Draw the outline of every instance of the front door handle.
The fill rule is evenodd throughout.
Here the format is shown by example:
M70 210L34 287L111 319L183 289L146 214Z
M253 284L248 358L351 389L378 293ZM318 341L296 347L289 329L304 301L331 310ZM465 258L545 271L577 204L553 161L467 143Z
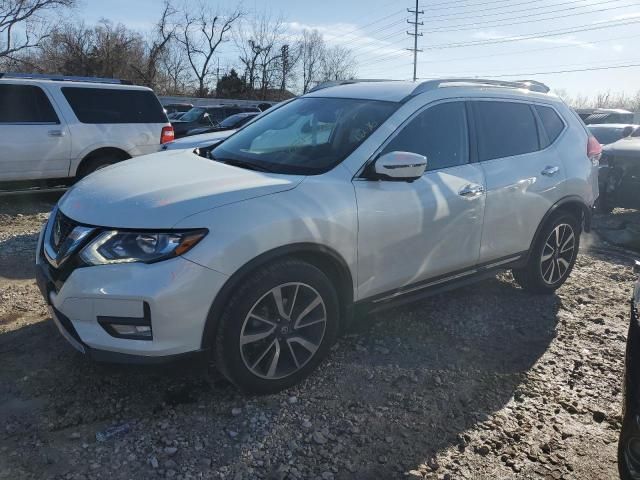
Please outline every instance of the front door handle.
M50 130L49 129L48 134L50 137L63 137L65 136L65 132L62 130Z
M542 175L550 177L555 175L560 170L558 166L547 166L541 173Z
M458 193L461 196L468 198L474 198L483 194L486 191L482 185L474 184L468 184L461 189Z

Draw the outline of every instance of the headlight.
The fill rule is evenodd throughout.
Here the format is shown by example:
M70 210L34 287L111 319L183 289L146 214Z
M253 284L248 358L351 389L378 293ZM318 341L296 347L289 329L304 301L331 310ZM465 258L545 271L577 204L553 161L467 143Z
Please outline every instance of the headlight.
M84 262L90 265L96 265L139 262L146 263L153 263L184 254L192 248L207 234L207 230L199 230L184 232L126 232L114 230L104 232L99 235L81 251L80 256Z

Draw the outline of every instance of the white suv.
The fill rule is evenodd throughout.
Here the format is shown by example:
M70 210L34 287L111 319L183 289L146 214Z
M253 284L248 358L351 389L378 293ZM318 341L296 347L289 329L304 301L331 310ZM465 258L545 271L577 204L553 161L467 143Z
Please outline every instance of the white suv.
M598 193L597 175L600 146L575 114L541 84L467 80L440 80L418 84L406 82L354 82L320 89L273 110L228 138L203 157L186 150L168 151L109 167L79 182L60 200L41 235L37 257L38 281L61 332L77 349L99 360L157 361L195 352L210 351L219 369L240 388L253 392L271 392L290 386L309 374L329 351L329 347L355 310L383 308L511 268L525 290L551 293L566 281L577 256L581 231L589 228L590 212Z
M40 186L67 184L105 166L133 157L159 151L162 143L173 140L173 130L159 101L151 89L124 84L118 80L22 74L0 74L0 190L11 190L33 185L36 180Z

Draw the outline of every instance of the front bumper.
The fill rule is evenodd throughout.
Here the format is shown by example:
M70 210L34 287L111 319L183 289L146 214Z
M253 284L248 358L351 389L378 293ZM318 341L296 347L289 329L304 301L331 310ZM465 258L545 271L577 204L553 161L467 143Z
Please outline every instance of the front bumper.
M65 279L56 278L55 271L47 262L41 253L42 242L39 240L36 261L36 281L52 313L52 318L61 333L74 348L96 360L136 363L156 363L173 359L181 356L200 352L203 332L210 306L218 292L227 280L227 276L180 257L152 264L136 263L75 268ZM152 339L134 339L117 337L101 324L101 319L123 319L123 323L129 320L143 317L149 319L152 329Z

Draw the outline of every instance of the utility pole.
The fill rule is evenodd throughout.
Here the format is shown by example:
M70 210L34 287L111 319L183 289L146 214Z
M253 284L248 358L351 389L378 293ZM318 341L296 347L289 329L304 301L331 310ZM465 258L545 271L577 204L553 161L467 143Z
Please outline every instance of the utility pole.
M419 20L419 15L425 14L423 10L418 10L419 6L419 0L415 0L415 10L407 9L408 13L414 14L414 21L407 20L408 23L414 26L414 33L408 31L407 34L414 37L414 47L406 50L412 51L414 53L413 70L413 81L415 82L417 79L417 53L423 51L418 49L418 37L424 34L418 32L418 27L425 24Z
M283 45L281 49L282 61L282 75L281 88L281 92L284 92L286 88L286 76L288 72L289 68L289 45Z

